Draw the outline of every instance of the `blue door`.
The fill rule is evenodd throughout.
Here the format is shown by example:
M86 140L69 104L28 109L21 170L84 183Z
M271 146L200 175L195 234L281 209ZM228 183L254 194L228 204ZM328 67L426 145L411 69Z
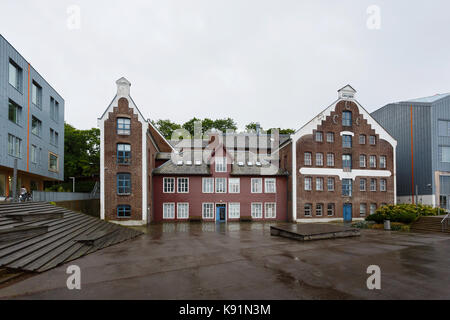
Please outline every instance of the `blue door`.
M224 205L217 205L216 208L216 222L225 222L226 220L226 206Z
M343 218L344 222L351 222L352 220L352 204L344 204L343 211Z

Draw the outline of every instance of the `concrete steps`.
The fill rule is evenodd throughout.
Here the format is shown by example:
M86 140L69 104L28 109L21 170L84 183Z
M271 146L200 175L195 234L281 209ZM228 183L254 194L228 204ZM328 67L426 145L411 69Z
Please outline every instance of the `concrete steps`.
M442 229L441 220L444 218L441 216L428 216L424 217L421 217L416 221L412 224L410 230L414 232L427 232L438 233L449 234L450 236L450 226L443 230Z

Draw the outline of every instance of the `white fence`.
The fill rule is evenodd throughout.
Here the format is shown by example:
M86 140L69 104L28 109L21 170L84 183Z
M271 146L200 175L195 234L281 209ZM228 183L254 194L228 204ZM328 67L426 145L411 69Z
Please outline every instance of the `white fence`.
M32 191L32 201L50 202L53 201L55 202L60 201L85 200L94 199L99 199L98 194L89 193L69 192L54 192L36 191Z

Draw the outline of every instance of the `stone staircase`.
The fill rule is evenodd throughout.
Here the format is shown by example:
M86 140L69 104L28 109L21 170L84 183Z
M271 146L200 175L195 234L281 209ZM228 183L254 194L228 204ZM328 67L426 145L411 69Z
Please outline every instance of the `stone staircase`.
M424 216L426 217L421 217L416 221L412 224L410 230L413 232L426 232L450 234L450 225L446 228L443 230L441 222L444 217L445 216Z

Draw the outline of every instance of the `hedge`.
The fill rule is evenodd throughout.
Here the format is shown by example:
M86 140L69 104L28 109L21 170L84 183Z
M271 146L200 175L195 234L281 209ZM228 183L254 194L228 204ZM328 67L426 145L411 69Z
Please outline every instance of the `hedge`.
M419 216L429 216L445 214L444 210L440 208L433 208L433 207L420 204L416 205L408 204L400 204L396 205L389 205L383 206L377 209L375 213L367 217L365 221L373 221L377 223L383 223L384 220L389 220L392 222L397 222L409 224L416 220Z

